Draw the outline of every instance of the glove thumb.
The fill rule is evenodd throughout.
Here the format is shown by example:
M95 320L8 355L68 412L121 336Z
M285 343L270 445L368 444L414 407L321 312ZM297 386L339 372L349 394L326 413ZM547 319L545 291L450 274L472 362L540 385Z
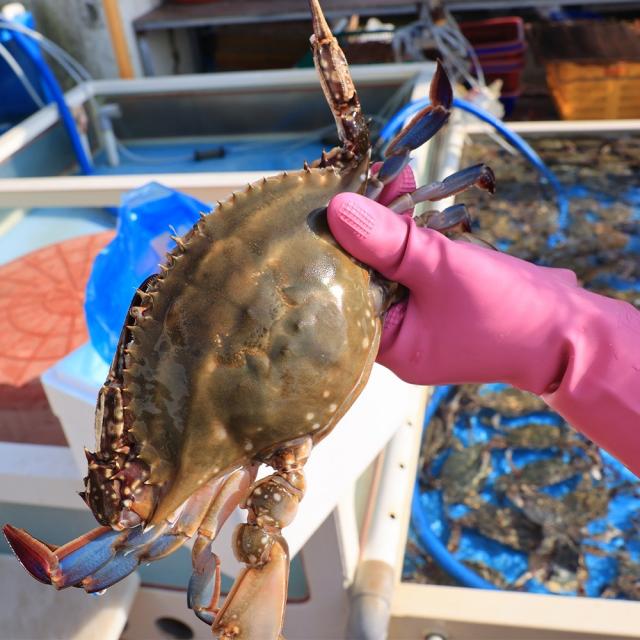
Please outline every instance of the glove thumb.
M340 193L330 201L327 214L330 229L337 241L347 252L375 269L384 276L389 277L401 260L404 253L410 226L410 217L392 213L384 206L363 196L352 193Z

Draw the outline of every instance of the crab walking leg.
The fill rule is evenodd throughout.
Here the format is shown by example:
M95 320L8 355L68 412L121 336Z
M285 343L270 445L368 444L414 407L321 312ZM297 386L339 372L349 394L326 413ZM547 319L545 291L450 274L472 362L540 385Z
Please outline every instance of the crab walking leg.
M306 436L275 452L266 462L275 469L275 473L254 483L243 506L249 510L246 524L239 525L234 534L234 551L238 559L247 565L239 574L229 594L212 625L213 633L220 638L274 640L280 637L286 602L289 568L288 546L281 534L281 529L292 522L305 490L305 481L302 469L308 458L312 445L312 439Z
M205 485L186 501L177 513L175 520L147 530L142 525L122 530L115 530L108 527L99 527L59 547L44 543L23 530L7 525L3 529L7 541L25 569L37 580L61 589L71 586L81 587L91 593L103 590L127 576L143 562L155 561L173 552L195 534L224 478L216 478Z
M436 70L430 85L430 105L419 111L401 131L392 140L385 151L385 159L376 176L370 179L365 195L370 198L377 199L383 188L399 175L409 161L411 152L421 146L436 134L447 121L450 115L453 98L453 91L445 71L439 61Z
M136 569L140 564L152 562L163 558L171 554L193 537L211 508L211 503L215 504L221 494L229 496L229 485L237 488L230 498L236 501L224 510L218 519L220 527L244 494L255 477L255 468L239 470L227 477L217 478L211 481L184 503L173 519L158 526L145 529L140 528L140 533L127 539L125 543L118 549L113 559L98 570L85 578L80 585L88 592L100 591L117 582Z
M211 545L229 516L245 496L256 476L257 466L239 469L228 477L211 503L208 510L197 531L197 537L192 548L192 560L193 572L189 582L187 595L188 605L201 620L211 626L218 610L217 605L220 593L220 561L211 549Z
M9 545L26 571L43 584L51 584L59 589L77 584L85 577L98 569L115 555L118 544L128 536L128 531L115 531L108 527L98 527L59 547L48 544L32 536L26 531L7 524L2 529Z
M102 590L121 580L143 563L153 562L169 555L179 548L195 535L213 505L220 504L220 496L224 497L225 502L218 516L218 528L222 526L233 509L238 503L255 477L256 468L240 469L227 477L216 478L205 485L180 507L173 519L158 526L145 529L139 526L138 533L127 538L111 560L98 570L82 580L81 585L86 591L91 593Z
M478 164L457 172L441 181L437 181L419 188L413 192L401 195L387 206L394 211L400 213L409 209L422 202L437 201L456 194L474 186L493 194L495 190L495 176L492 170L486 164Z
M465 204L456 204L439 211L428 211L414 218L417 227L429 228L446 234L452 239L466 241L493 250L497 250L495 246L479 237L471 233L471 217Z
M454 230L462 232L471 232L471 217L467 208L464 204L455 204L441 211L433 210L428 211L414 218L415 222L418 227L430 228L441 232Z

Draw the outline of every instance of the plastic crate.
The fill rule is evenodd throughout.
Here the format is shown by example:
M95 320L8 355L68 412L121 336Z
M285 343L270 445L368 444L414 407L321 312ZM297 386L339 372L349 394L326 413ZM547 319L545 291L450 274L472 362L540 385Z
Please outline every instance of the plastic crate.
M484 20L460 23L460 28L463 34L470 42L481 61L496 59L503 60L513 55L521 55L526 48L523 19L516 17L503 17Z
M570 62L551 62L546 65L547 81L556 106L562 118L575 120L588 119L623 119L640 118L640 62L620 62L608 64L593 64Z
M489 84L497 79L501 79L503 83L501 91L501 97L516 92L519 94L521 89L520 82L523 68L523 64L515 62L510 64L504 63L487 65L483 64L482 67L485 77L486 82Z
M487 82L491 83L498 78L503 81L502 96L520 93L520 83L521 73L524 66L525 39L523 19L517 17L505 17L461 23L459 28L473 47L477 55Z

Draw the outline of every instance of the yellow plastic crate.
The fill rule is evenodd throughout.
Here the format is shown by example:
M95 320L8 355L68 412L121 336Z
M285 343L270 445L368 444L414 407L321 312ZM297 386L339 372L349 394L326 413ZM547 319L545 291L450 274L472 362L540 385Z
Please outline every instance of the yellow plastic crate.
M563 119L617 119L640 118L640 62L620 62L605 64L589 64L570 62L553 62L546 65L547 81L556 105Z

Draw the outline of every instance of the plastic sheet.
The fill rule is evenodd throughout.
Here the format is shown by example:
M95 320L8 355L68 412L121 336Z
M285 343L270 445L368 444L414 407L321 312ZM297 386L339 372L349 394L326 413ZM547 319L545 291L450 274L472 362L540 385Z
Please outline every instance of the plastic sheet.
M150 183L125 195L119 211L116 238L97 255L87 286L85 312L92 346L106 362L110 363L116 348L124 319L132 297L139 284L147 277L156 272L167 251L175 246L170 235L184 235L198 219L201 212L208 212L211 207L191 197L155 183Z

